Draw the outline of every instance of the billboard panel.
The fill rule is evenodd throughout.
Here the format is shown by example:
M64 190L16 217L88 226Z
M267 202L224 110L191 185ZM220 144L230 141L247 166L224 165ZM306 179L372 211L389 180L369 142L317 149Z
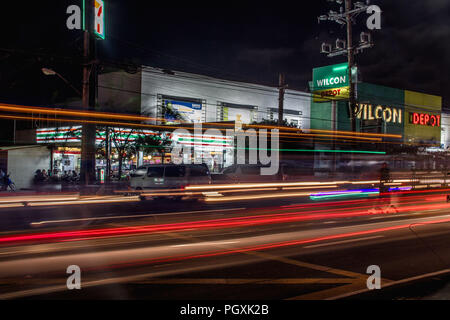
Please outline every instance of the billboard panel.
M164 106L173 110L177 112L187 121L193 123L202 123L202 103L198 102L191 102L175 100L168 99L164 99L163 104ZM176 120L169 117L169 115L164 115L165 119L171 121L169 120Z
M422 93L405 90L405 119L404 138L406 143L440 145L441 135L441 121L442 97Z
M310 86L311 91L313 94L313 98L314 102L327 102L333 100L344 100L349 99L349 90L348 67L348 62L339 64L316 68L313 69L313 80ZM353 74L356 75L356 69L355 67Z

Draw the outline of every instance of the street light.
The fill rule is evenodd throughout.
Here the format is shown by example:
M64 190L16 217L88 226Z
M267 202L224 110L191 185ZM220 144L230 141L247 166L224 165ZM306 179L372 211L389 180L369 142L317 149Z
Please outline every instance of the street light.
M57 76L61 79L77 93L77 95L82 96L81 92L77 89L66 79L61 75L55 71L51 69L47 68L41 68L41 70L43 73L43 74L48 76L52 76L56 75Z

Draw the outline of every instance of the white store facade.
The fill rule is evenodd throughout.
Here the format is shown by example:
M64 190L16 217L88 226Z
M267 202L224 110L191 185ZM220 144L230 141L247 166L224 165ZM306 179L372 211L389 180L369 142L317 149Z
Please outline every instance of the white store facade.
M151 121L154 125L160 121L156 120L164 118L168 121L172 120L163 112L165 106L177 111L183 117L184 122L193 123L226 122L239 122L245 124L267 120L278 120L278 106L279 92L278 88L243 82L225 80L202 75L143 66L139 71L133 74L129 74L122 71L103 74L99 76L100 84L107 83L109 88L99 88L99 100L109 100L105 95L115 95L117 101L128 101L137 98L132 96L132 92L140 92L140 106L141 114L156 119ZM212 169L217 161L221 162L221 169L230 165L233 158L226 153L233 148L231 137L210 136L206 138L193 135L189 137L183 137L183 144L190 140L194 151L194 157L201 157ZM286 89L284 97L284 119L290 124L303 129L310 129L310 113L311 99L309 93L294 90ZM123 89L122 96L117 99L117 94ZM224 141L222 148L220 141ZM126 97L128 91L129 97Z

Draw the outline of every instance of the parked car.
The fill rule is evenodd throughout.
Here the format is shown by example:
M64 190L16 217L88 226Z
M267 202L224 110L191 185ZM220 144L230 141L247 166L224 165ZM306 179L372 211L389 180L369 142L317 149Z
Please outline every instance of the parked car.
M138 168L130 173L130 187L136 190L150 189L158 188L162 189L173 188L180 188L187 185L200 184L211 184L211 176L208 167L204 164L177 165L173 164L161 164L159 165L146 165L138 167Z

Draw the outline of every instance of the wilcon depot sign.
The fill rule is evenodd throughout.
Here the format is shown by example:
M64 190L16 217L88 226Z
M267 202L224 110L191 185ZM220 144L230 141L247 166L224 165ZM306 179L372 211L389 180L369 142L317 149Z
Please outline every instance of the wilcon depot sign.
M311 90L313 94L313 98L314 102L328 102L331 100L342 100L349 99L349 86L348 63L343 63L334 65L316 68L313 69L313 80L311 86ZM352 71L353 80L356 82L356 67Z
M357 71L355 68L352 72L352 79L356 85L357 102L354 110L357 120L357 124L361 130L380 126L385 133L402 134L405 144L430 144L434 145L440 143L441 127L442 97L424 93L388 87L380 85L361 82L357 82ZM330 124L335 116L337 130L349 130L350 125L347 108L337 108L334 116L331 106L327 106L327 102L343 100L349 100L349 84L348 63L343 63L313 69L313 79L310 83L310 88L313 95L312 103L323 103L323 107L312 104L311 115L311 128L318 129L330 129Z

